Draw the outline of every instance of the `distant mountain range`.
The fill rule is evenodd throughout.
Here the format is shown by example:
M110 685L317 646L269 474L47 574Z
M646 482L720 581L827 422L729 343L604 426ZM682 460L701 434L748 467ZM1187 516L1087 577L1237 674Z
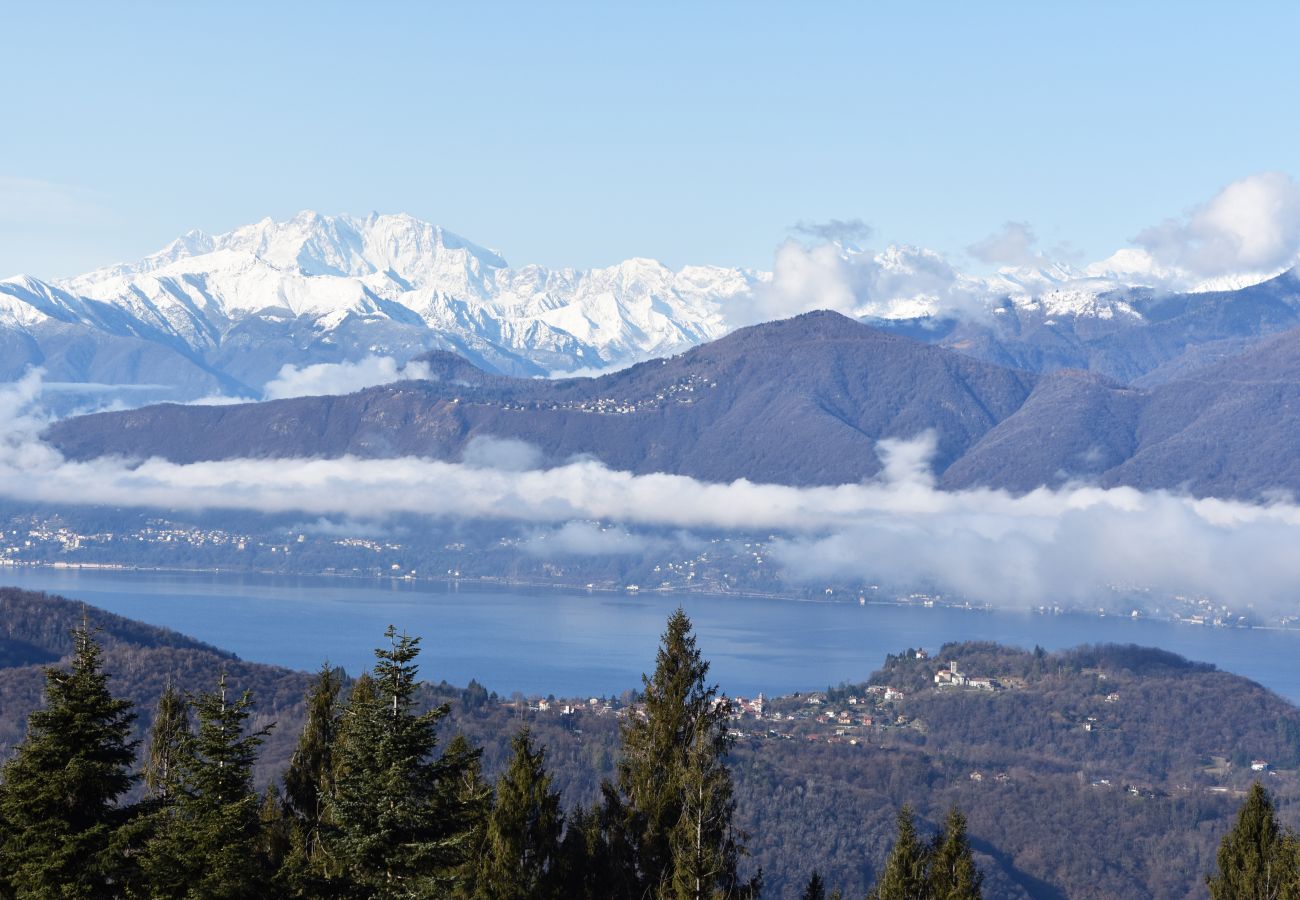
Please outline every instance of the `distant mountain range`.
M1300 325L1300 276L1292 269L1262 282L1231 290L1174 293L1141 287L1122 288L1094 283L1095 292L1058 286L1033 295L1010 296L990 304L986 315L867 318L870 324L1001 365L1043 373L1065 368L1091 371L1122 383L1149 388L1229 358L1268 337Z
M331 216L305 212L286 222L263 221L214 236L193 230L145 259L57 281L21 276L0 281L0 380L11 380L38 364L51 384L128 388L132 403L221 395L258 398L284 365L354 362L370 356L391 357L400 363L433 350L454 352L488 373L527 376L588 372L671 355L721 337L770 306L752 302L777 289L771 272L695 265L675 271L653 260L637 259L591 270L509 267L501 255L436 226L403 215ZM861 276L850 312L880 327L1007 367L1038 372L1081 367L1126 383L1149 387L1241 351L1264 336L1300 325L1300 281L1293 272L1233 290L1176 295L1097 266L1080 271L1058 266L1004 270L984 280L960 275L930 251L898 245L876 254L841 245L836 251L846 267ZM824 298L802 296L776 313L826 306Z
M455 351L491 371L527 376L600 367L677 352L726 332L721 305L766 279L766 274L704 265L674 271L650 259L632 259L610 267L583 271L526 266L515 270L498 254L433 225L403 215L325 216L306 211L288 222L263 221L215 237L194 230L136 264L112 266L53 284L24 276L0 282L0 378L14 379L29 365L42 365L51 381L171 386L176 400L217 393L256 396L282 365L350 361L369 355L390 356L402 361L432 349Z
M1127 385L1093 372L1066 369L1042 374L993 364L872 327L835 313L819 312L744 329L670 359L643 363L607 376L549 381L492 376L447 353L426 357L435 380L401 382L345 396L309 397L234 406L161 406L68 419L55 424L46 435L52 444L74 460L109 454L162 457L181 462L240 457L367 456L417 455L458 460L476 435L521 439L537 446L550 463L587 453L622 471L680 473L715 482L739 478L798 485L851 483L879 472L876 443L883 438L911 438L930 428L938 438L934 468L941 487L991 486L1019 491L1073 481L1190 491L1194 494L1253 498L1270 491L1300 491L1300 329L1255 344L1244 352L1149 389Z

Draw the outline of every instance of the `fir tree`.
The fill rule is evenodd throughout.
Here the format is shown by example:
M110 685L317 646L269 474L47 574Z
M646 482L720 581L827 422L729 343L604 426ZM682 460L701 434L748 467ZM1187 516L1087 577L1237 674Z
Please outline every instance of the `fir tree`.
M602 799L589 808L576 807L568 814L561 849L561 868L562 896L576 900L607 900L611 898L636 896L638 891L630 845L626 841L626 830L621 803L614 788L607 783L602 785Z
M560 880L562 896L579 900L594 896L593 890L598 880L600 835L597 823L599 812L578 806L569 812L560 848Z
M807 885L804 889L801 895L801 900L826 900L826 894L823 880L818 872L814 870Z
M927 900L929 895L926 875L927 853L917 834L910 807L904 806L897 815L897 837L879 880L869 895L870 900Z
M974 863L966 832L966 819L955 806L949 813L942 829L936 836L930 853L928 865L929 896L935 900L980 900L983 877Z
M444 761L457 773L448 783L452 815L459 818L470 833L466 842L467 852L458 874L457 896L461 898L476 897L478 869L486 838L486 827L492 804L492 787L483 779L481 762L482 750L472 746L463 734L456 734L444 752Z
M513 755L510 764L497 783L495 801L487 822L475 880L475 896L487 900L525 900L558 897L560 843L563 824L559 794L551 790L551 777L545 770L545 751L533 746L528 730L524 728L512 741Z
M155 834L145 852L143 863L151 898L216 898L236 900L266 896L269 874L262 864L260 801L252 788L252 769L267 730L246 734L246 724L254 701L247 690L237 701L229 701L224 672L215 690L189 700L197 721L197 732L185 736L178 759L179 778L175 798L160 812Z
M289 820L289 844L285 859L276 876L276 886L281 894L294 898L317 898L347 895L351 888L344 875L344 868L333 849L340 835L333 814L334 792L347 755L342 748L350 739L349 725L357 725L357 716L347 713L367 709L375 701L374 684L369 674L364 672L354 682L346 704L339 701L343 675L325 664L320 671L308 697L306 719L293 757L284 777L286 814Z
M305 721L293 756L283 778L284 796L286 811L299 835L307 853L313 855L319 851L321 822L327 798L332 793L335 766L334 755L340 723L338 698L341 686L341 676L326 663L318 673L307 700Z
M128 739L135 716L128 701L113 698L102 665L102 649L84 622L74 633L75 650L70 671L49 667L45 672L45 708L30 714L26 738L0 773L0 894L20 898L94 898L118 896L126 873L124 855L113 841L132 810L120 808L117 803L137 778L129 773L137 743Z
M144 771L144 779L150 797L162 802L168 802L174 794L178 775L177 763L184 743L190 734L190 723L188 706L184 698L173 686L169 679L158 702L148 740Z
M294 846L294 824L287 814L285 801L273 785L268 785L263 793L258 813L258 828L256 854L262 871L273 876L283 868Z
M734 807L730 774L724 763L729 741L723 728L707 726L692 734L681 779L682 797L681 814L670 834L673 864L672 895L680 900L698 900L714 896L715 890L727 895L734 885L739 851L731 826Z
M623 752L618 768L618 804L606 804L622 812L622 826L641 895L659 897L682 896L707 897L716 891L738 893L746 888L737 881L736 864L740 849L731 829L731 781L723 761L727 748L725 724L729 712L725 702L718 702L716 687L706 685L709 664L700 656L688 616L679 608L668 620L652 676L643 676L645 716L630 716L622 731Z
M1295 837L1282 829L1276 821L1273 804L1266 790L1257 781L1252 787L1238 814L1234 827L1222 840L1217 857L1218 873L1206 879L1212 900L1284 900L1300 896L1300 874L1297 870L1297 850Z
M337 780L329 810L338 832L332 849L343 866L343 877L366 895L375 897L446 896L453 893L474 832L456 801L454 788L466 762L463 758L435 758L437 724L449 711L445 706L420 714L415 713L418 639L396 633L392 626L385 632L391 646L377 650L372 690L352 692L345 711L340 743Z

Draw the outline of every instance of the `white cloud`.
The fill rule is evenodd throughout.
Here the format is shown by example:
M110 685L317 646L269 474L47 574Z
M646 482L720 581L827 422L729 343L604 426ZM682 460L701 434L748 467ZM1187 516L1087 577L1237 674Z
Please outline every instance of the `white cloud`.
M771 280L745 299L733 301L727 311L732 324L738 326L793 316L816 309L831 309L850 316L905 317L928 315L962 315L976 317L987 314L989 290L982 282L959 273L940 253L916 247L897 244L879 253L849 249L830 242L809 246L791 239L777 247Z
M486 435L475 435L466 445L462 454L463 464L476 469L492 469L504 471L517 472L539 469L542 465L542 455L539 449L525 441L513 438L498 438Z
M1122 248L1105 259L1076 269L1060 260L1078 255L1063 246L1041 252L1033 226L1023 221L1006 221L1000 229L965 249L981 263L1002 266L1005 275L981 277L959 271L946 257L930 249L895 244L880 252L858 250L839 241L839 233L861 221L804 224L796 230L822 241L811 245L793 239L782 243L775 252L772 277L749 296L732 302L726 312L733 327L784 318L816 309L832 309L851 316L894 318L953 316L978 320L989 316L995 303L1006 295L1036 295L1068 289L1099 293L1128 283L1168 290L1229 289L1259 282L1296 263L1300 250L1300 185L1283 173L1265 172L1238 180L1184 215L1144 230L1132 241L1139 246Z
M810 582L858 576L905 588L919 584L998 604L1064 603L1108 596L1114 586L1213 596L1295 610L1300 588L1300 508L1290 503L1255 504L1197 499L1172 493L1086 487L1040 489L1022 496L991 490L937 491L928 466L934 438L880 442L884 468L878 481L802 489L740 480L722 485L669 474L634 475L585 459L543 470L539 454L488 444L477 448L473 465L420 459L250 459L180 465L157 459L136 462L107 458L71 463L37 438L43 422L26 411L39 392L38 376L32 374L0 394L0 496L21 501L205 510L238 509L377 523L402 515L511 521L553 528L554 546L587 553L632 552L638 541L661 540L663 531L734 531L778 534L770 556L794 578ZM506 468L485 467L497 452Z
M403 380L428 380L431 376L427 363L411 361L401 366L391 357L371 355L355 362L313 364L300 367L289 364L282 366L275 379L267 383L264 389L264 398L269 400L303 396L313 396L351 393L371 387Z
M1300 184L1282 172L1265 172L1243 178L1228 185L1207 202L1190 210L1185 214L1144 230L1133 239L1157 265L1183 270L1197 276L1210 277L1247 273L1269 273L1293 265L1300 251Z
M1033 249L1037 242L1037 238L1031 226L1026 222L1007 221L1000 230L967 247L968 253L979 261L991 264L1021 267L1040 265L1044 263L1044 258Z
M220 406L237 405L245 403L252 402L253 398L213 394L193 400L187 402L185 405L198 406Z
M600 556L639 555L655 549L669 546L671 542L646 535L633 533L624 527L584 521L570 521L555 529L539 531L522 545L525 551L535 556Z

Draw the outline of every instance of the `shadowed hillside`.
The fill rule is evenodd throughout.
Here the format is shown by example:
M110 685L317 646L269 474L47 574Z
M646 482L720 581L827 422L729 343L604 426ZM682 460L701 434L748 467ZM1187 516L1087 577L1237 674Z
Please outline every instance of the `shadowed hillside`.
M887 334L826 311L746 329L668 360L649 362L600 378L551 382L487 377L467 379L464 367L447 370L446 356L437 360L443 381L398 383L343 397L302 398L241 406L200 407L162 406L64 421L51 428L49 439L67 455L80 459L110 453L136 457L161 456L179 462L236 457L375 456L415 455L458 460L468 442L478 434L521 439L539 447L550 463L589 453L614 468L636 472L668 471L720 482L737 478L801 485L856 481L880 469L874 443L884 437L910 438L930 428L938 435L937 467L943 468L1023 403L1034 378Z

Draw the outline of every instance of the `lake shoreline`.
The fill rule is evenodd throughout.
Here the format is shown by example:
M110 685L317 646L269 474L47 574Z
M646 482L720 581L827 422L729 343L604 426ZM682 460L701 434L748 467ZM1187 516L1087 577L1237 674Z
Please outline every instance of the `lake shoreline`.
M609 696L637 686L651 660L667 614L680 603L696 623L701 648L714 665L712 675L728 694L773 696L865 681L889 653L924 647L933 652L949 641L988 640L1019 647L1058 650L1089 643L1136 644L1163 648L1253 679L1292 700L1300 700L1300 672L1294 672L1295 629L1185 627L1180 620L940 605L872 599L860 604L847 599L640 591L636 593L536 586L506 586L473 581L341 578L337 576L112 569L59 566L23 566L0 569L0 582L78 599L120 615L180 631L248 659L311 672L326 658L355 673L374 664L371 649L387 625L395 624L423 637L427 654L426 677L465 685L472 678L502 693Z
M36 569L63 572L78 572L204 576L224 578L252 577L271 579L337 581L354 584L429 586L445 586L456 589L522 589L560 594L582 593L635 597L693 597L757 599L799 603L876 606L923 609L934 608L980 612L1053 616L1075 616L1094 619L1139 620L1185 625L1210 630L1250 630L1300 633L1300 622L1296 626L1264 624L1215 624L1195 621L1174 615L1155 614L1144 611L1138 616L1090 612L1082 608L1002 606L988 603L946 602L939 598L928 604L908 599L853 598L848 596L829 598L803 593L744 590L719 590L714 587L694 589L674 587L634 588L586 583L543 582L492 576L465 578L402 575L389 577L339 572L286 572L270 570L211 567L149 566L111 563L72 563L0 560L0 582L6 570Z

